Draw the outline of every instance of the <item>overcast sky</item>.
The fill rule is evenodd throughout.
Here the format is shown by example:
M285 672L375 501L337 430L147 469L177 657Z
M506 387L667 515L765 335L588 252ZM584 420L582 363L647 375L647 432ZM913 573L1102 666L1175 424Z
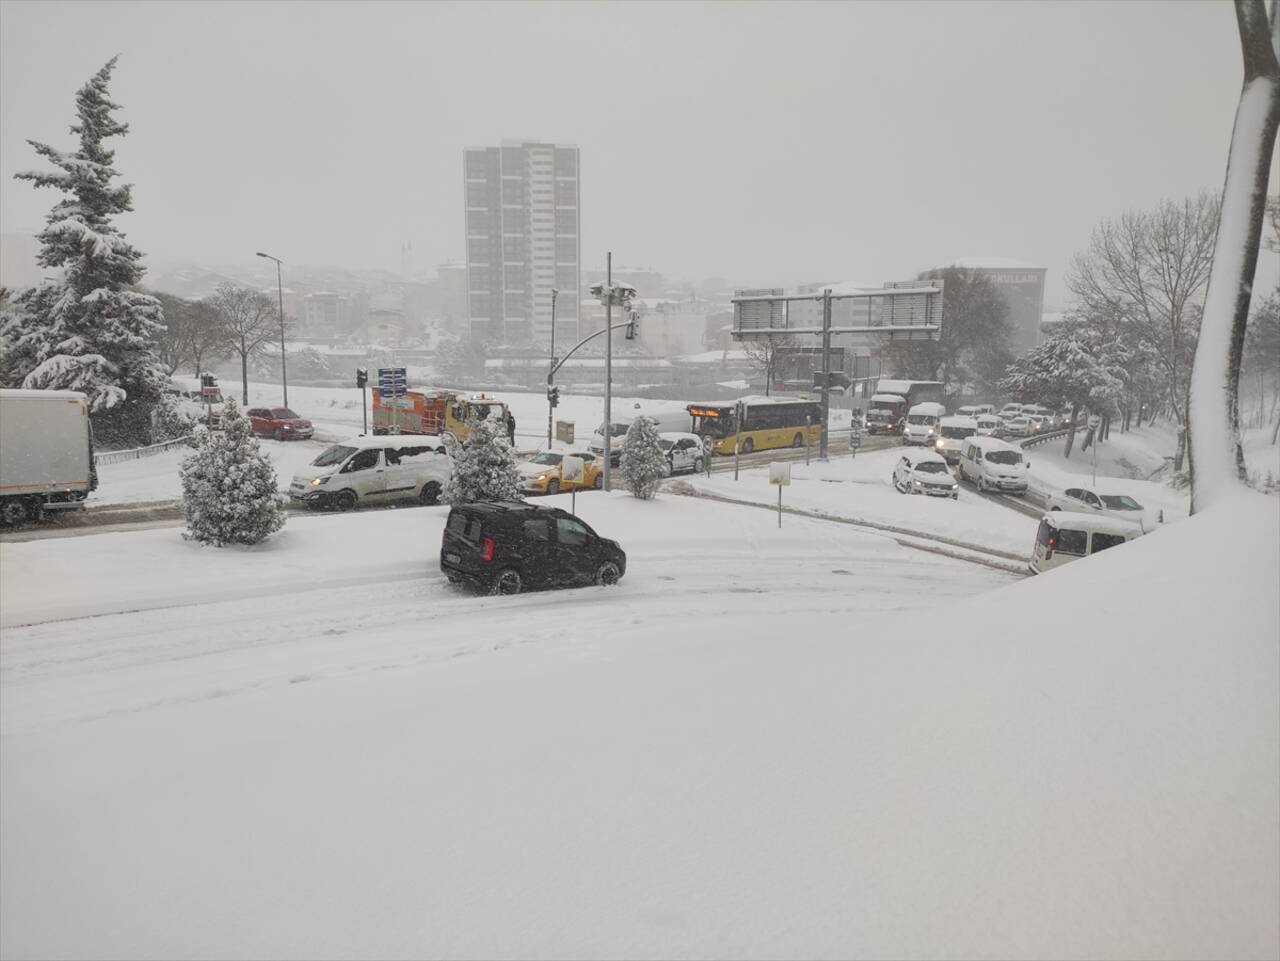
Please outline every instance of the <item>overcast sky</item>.
M1064 270L1099 218L1206 188L1220 190L1241 70L1233 11L1227 2L670 3L28 3L0 3L0 230L37 231L55 196L11 177L38 165L26 138L70 148L75 92L111 55L121 55L111 89L132 132L118 143L117 167L134 190L135 211L121 222L132 240L155 261L249 262L260 248L294 263L399 269L401 244L411 240L418 269L464 257L461 148L525 137L581 146L583 266L602 265L607 248L619 263L654 267L670 276L765 285L816 280L890 281L963 256L998 255L1048 266L1050 306L1061 299Z

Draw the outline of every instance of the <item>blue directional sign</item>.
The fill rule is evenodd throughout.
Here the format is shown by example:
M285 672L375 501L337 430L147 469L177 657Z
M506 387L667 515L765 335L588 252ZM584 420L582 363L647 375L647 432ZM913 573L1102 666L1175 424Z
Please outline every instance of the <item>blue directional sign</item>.
M402 367L380 368L378 372L378 384L380 396L384 399L402 397L406 393L407 377L406 368Z

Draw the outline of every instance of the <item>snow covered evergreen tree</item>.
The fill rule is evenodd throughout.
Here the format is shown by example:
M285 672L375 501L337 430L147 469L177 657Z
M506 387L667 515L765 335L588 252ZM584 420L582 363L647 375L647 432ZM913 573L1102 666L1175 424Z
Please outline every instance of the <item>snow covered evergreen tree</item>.
M1071 432L1067 437L1064 456L1069 457L1080 412L1087 409L1099 414L1111 414L1124 390L1123 378L1115 367L1099 358L1099 346L1077 333L1069 332L1053 336L1010 364L1007 376L999 385L1002 392L1027 402L1041 403L1056 407L1066 404L1071 406Z
M191 437L193 446L195 430L198 422L194 417L182 409L175 398L167 394L161 396L153 407L151 413L151 443L159 443L184 437Z
M521 501L518 469L503 424L491 415L483 419L468 418L469 434L464 442L446 438L446 446L452 460L452 475L443 492L444 501L452 505L484 501Z
M79 136L79 149L70 154L31 140L29 144L57 170L21 172L14 176L67 195L52 208L40 235L39 266L62 270L61 277L24 292L0 330L0 354L6 355L5 372L7 386L77 390L86 394L98 439L111 443L136 443L149 441L151 409L161 394L167 376L154 350L162 313L158 300L135 289L144 272L139 253L112 224L114 216L132 209L130 185L112 185L114 152L105 146L106 139L127 134L128 126L112 118L118 106L108 98L108 82L116 62L113 57L76 95L78 122L69 129Z
M230 544L257 544L284 526L286 517L279 503L275 471L266 457L260 454L258 440L252 435L250 421L240 411L233 398L227 398L220 431L212 432L201 426L196 428L196 450L181 463L181 477L187 530L183 537L220 547Z
M659 482L667 475L668 467L665 454L661 447L655 421L643 416L638 416L632 422L624 438L620 465L622 473L628 488L637 498L651 499L655 496Z

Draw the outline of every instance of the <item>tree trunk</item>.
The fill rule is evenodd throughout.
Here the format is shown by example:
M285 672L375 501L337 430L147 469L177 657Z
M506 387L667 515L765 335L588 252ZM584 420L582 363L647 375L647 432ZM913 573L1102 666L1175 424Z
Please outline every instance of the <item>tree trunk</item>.
M1225 179L1220 220L1191 380L1194 409L1190 411L1193 515L1245 479L1243 448L1240 442L1238 396L1240 367L1265 210L1266 192L1280 118L1280 71L1273 33L1279 26L1270 23L1262 0L1236 0L1235 7L1245 77L1236 110Z
M247 408L249 402L247 390L247 370L248 350L242 338L240 354L242 362L242 405Z
M1070 422L1068 426L1068 433L1066 439L1064 454L1064 459L1069 459L1073 447L1078 415L1078 404L1073 404L1071 412Z

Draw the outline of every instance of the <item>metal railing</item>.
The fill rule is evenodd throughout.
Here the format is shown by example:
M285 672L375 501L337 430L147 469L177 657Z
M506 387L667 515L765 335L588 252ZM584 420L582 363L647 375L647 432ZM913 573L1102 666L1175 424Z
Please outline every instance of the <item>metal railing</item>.
M1028 448L1053 440L1065 437L1074 431L1068 427L1035 435L1021 440L1018 445L1024 449ZM1087 429L1084 427L1077 427L1073 430L1077 432Z
M111 451L94 452L94 466L103 466L147 457L180 447L188 446L192 438L192 434L157 444L132 449Z

